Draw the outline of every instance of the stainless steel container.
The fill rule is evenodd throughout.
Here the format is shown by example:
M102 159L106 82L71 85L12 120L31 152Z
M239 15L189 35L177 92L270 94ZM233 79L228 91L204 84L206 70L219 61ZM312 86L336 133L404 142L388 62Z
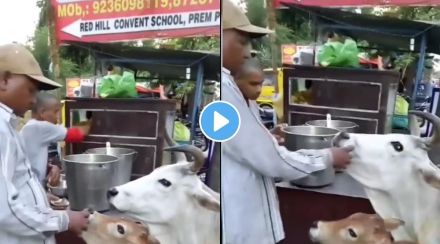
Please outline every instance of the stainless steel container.
M136 157L137 153L135 150L127 148L122 148L110 147L108 151L106 147L99 148L95 148L87 150L86 153L93 154L107 154L113 156L118 157L118 162L115 166L115 171L112 177L112 186L118 186L126 183L130 181L132 171L133 163Z
M330 120L330 124L327 124L327 120L314 120L306 122L306 125L324 127L337 129L337 130L349 133L356 133L359 127L356 123L350 121L338 120Z
M61 174L60 177L60 184L57 186L51 186L48 182L47 186L50 192L56 196L59 197L65 197L67 194L67 184L65 174Z
M64 158L63 161L66 167L67 194L70 202L70 208L73 210L82 210L86 208L91 208L97 211L104 211L109 209L109 203L107 199L107 192L111 187L111 177L114 173L116 164L118 163L118 158L114 156L95 154L78 154L74 155L69 155Z
M292 151L296 151L302 149L322 149L331 147L331 141L340 131L336 129L323 127L310 126L304 125L306 126L290 126L283 128L285 135L285 144L286 148ZM333 182L335 175L335 171L332 166L321 171L314 172L306 177L293 181L291 181L292 184L303 187L322 187L330 184Z

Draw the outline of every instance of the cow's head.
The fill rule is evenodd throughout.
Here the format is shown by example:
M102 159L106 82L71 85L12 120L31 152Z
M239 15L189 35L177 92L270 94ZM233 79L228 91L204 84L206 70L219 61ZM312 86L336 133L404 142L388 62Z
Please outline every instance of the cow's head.
M202 151L198 148L191 145L182 145L165 149L174 151L183 152L193 156L194 162L188 162L184 157L176 164L161 166L148 175L140 178L136 180L109 190L108 194L110 203L117 209L130 215L139 218L147 223L158 224L167 224L176 218L184 218L184 216L196 215L202 208L218 212L220 211L219 194L209 189L200 179L197 175L204 163L204 156Z
M87 231L84 231L81 235L87 244L157 244L161 244L158 240L150 234L148 227L138 222L117 217L112 217L101 214L97 212L95 212L89 216L89 225Z
M353 146L352 157L352 163L347 169L348 173L353 176L364 185L372 189L390 190L385 187L402 187L404 182L415 175L420 176L430 185L440 189L440 173L438 168L433 164L428 155L430 149L438 145L440 141L440 119L433 114L417 111L411 111L410 116L415 115L419 116L433 123L435 130L434 136L428 139L413 135L395 134L378 135L341 133L334 138L333 142L334 146L341 147Z
M319 221L314 223L310 230L310 238L315 242L323 244L389 244L394 243L390 231L395 229L404 224L403 221L396 219L383 219L379 216L375 214L356 213L344 219L336 221Z

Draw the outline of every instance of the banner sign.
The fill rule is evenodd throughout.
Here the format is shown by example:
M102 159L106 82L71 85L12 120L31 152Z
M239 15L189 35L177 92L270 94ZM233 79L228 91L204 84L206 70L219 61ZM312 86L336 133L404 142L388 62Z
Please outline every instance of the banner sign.
M57 37L60 42L70 41L93 42L110 42L143 39L188 37L220 35L220 0L51 0L56 14L56 29Z

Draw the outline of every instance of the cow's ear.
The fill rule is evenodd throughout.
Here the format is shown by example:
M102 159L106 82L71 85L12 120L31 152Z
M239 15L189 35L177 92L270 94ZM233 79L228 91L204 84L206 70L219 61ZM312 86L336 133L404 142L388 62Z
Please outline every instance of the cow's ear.
M420 173L421 173L426 183L427 183L433 187L440 190L440 174L434 170L433 169L427 170L420 169Z
M193 194L193 196L198 203L203 207L210 210L217 212L220 212L220 203L218 199L214 196L202 189L198 190Z
M384 219L384 222L386 231L390 231L394 230L403 225L404 225L404 221L403 221L399 219L393 218L387 218L389 219Z

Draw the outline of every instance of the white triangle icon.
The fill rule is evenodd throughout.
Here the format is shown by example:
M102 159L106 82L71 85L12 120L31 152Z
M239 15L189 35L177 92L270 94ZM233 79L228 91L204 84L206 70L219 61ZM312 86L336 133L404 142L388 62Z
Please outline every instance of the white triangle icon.
M214 123L213 128L214 132L216 132L221 129L228 124L229 124L229 120L219 113L215 111L214 112Z

